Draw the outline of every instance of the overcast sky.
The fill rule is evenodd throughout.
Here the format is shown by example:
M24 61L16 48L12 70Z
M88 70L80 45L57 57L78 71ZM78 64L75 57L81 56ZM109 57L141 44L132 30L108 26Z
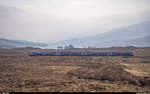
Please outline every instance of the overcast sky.
M4 18L1 16L0 21L3 20L3 22L0 22L1 26L0 31L0 37L5 37L14 39L18 39L27 40L35 42L54 42L65 39L72 38L85 37L83 36L93 35L97 33L101 33L112 29L121 27L133 24L144 21L149 19L150 15L150 0L0 0L0 6L4 5L7 10L7 14L5 10L0 9L0 15L5 14ZM11 19L12 25L10 22L8 18L6 18L6 14ZM18 12L20 12L22 11L21 15L18 15ZM13 11L12 12L11 8L14 7ZM18 16L22 16L19 20ZM10 12L8 13L9 10L11 10L11 14ZM15 19L17 19L17 23L16 21ZM30 35L34 35L34 37L32 36Z

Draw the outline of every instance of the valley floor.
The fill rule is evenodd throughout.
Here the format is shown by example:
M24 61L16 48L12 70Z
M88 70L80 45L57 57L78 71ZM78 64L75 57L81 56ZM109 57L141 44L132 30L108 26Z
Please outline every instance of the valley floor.
M6 50L0 49L0 91L5 91L9 92L13 91L18 92L38 92L36 91L46 92L101 92L150 92L150 48L131 48L133 49L125 48L110 48L106 49L95 49L95 51L132 51L136 54L132 57L114 56L34 56L32 57L28 56L27 52L32 50L26 49L12 49Z

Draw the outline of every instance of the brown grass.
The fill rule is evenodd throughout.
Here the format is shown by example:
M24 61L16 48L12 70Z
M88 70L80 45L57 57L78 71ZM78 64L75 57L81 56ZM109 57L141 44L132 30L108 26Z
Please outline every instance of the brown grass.
M51 92L57 91L58 92L97 92L95 91L104 92L104 91L111 92L115 92L119 91L124 92L145 92L150 90L150 48L131 48L133 49L125 48L111 48L107 49L106 48L102 49L93 49L90 51L133 51L136 55L133 57L105 56L39 56L31 57L26 54L33 49L10 49L8 50L0 49L0 91L23 91L27 92L29 91L34 92L38 91ZM80 49L76 49L73 51L85 51ZM53 50L47 50L42 51L55 51ZM69 49L65 51L70 51ZM36 49L39 50L41 49Z

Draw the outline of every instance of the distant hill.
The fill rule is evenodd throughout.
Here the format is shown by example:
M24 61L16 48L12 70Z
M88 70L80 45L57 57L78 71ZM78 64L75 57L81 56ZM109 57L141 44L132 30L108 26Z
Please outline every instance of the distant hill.
M34 40L45 41L49 43L51 43L55 41L59 41L63 39L67 39L75 37L77 38L90 35L100 31L101 32L115 29L121 27L127 26L133 24L145 21L150 19L150 15L149 11L138 12L120 15L118 14L109 16L99 17L94 17L86 19L74 20L66 20L68 19L61 20L54 16L39 15L35 13L23 10L23 9L17 7L17 8L0 4L0 37L4 37L20 39L26 40L26 37L24 36L28 36L27 40L30 41L30 39Z
M150 46L150 36L146 36L146 37L139 38L130 40L126 42L126 45L130 45L133 46L131 45L139 47L142 46Z
M146 40L140 39L137 38L141 38L146 36L150 36L150 21L147 21L145 22L140 23L125 27L113 30L109 32L104 32L106 33L99 34L92 36L90 36L78 39L73 39L57 42L59 43L51 44L52 45L59 45L72 44L76 46L83 46L81 45L87 46L104 47L121 46L130 46L132 43L132 47L133 46L132 41L134 41L139 42L137 41L143 42L138 45L143 46L145 45L143 45L145 41ZM130 41L130 43L127 43L127 41ZM146 45L149 45L150 46L149 44ZM142 40L144 41L141 41Z
M1 38L0 39L0 47L47 47L48 45L44 43L35 43L22 40L12 40Z

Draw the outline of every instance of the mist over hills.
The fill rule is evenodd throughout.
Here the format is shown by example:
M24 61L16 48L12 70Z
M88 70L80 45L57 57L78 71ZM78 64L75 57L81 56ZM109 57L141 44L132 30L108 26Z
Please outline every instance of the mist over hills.
M107 16L103 17L87 19L83 19L79 21L67 20L60 20L56 18L51 17L49 18L45 18L38 15L35 15L31 13L29 13L18 8L10 7L2 5L0 5L0 37L6 38L10 38L8 39L0 39L0 45L3 46L15 46L19 47L30 46L47 46L47 44L43 44L42 42L47 43L45 42L49 43L49 46L52 47L60 46L61 45L72 44L76 47L88 46L101 47L123 46L149 46L149 39L148 41L150 34L150 21L148 21L150 17L148 12L138 13L126 15L116 15L107 17ZM34 41L36 43L28 42L30 41ZM21 40L28 40L26 41L19 41ZM8 40L10 39L16 39L14 40ZM94 35L92 35L96 33L98 34ZM107 31L109 32L104 32ZM87 36L89 37L84 37ZM54 42L57 41L59 42Z
M141 23L140 23L125 27L116 29L111 31L112 32L108 32L100 34L99 34L92 36L90 36L78 39L72 39L59 42L55 44L51 44L54 45L59 45L72 44L79 47L83 45L86 46L103 47L121 46L150 46L149 39L150 38L146 36L150 36L150 21L146 21ZM143 45L144 44L146 45Z
M0 47L47 47L48 45L44 43L35 43L22 40L12 40L1 38L0 39Z
M101 33L107 31L113 30L118 28L145 21L149 19L150 19L150 15L149 11L141 11L133 13L123 14L118 14L107 16L90 18L88 19L73 20L67 19L63 19L55 17L56 16L42 15L34 14L34 12L29 12L17 7L17 8L11 6L7 6L3 5L0 4L0 37L13 39L18 40L26 40L28 41L50 43L54 42L54 43L59 41L64 40L75 38L81 38L86 36L93 35L97 33Z
M125 42L127 46L128 45L133 45L139 47L145 47L143 46L147 47L145 46L150 46L150 36L146 36L146 37L139 38L130 40L130 41Z

